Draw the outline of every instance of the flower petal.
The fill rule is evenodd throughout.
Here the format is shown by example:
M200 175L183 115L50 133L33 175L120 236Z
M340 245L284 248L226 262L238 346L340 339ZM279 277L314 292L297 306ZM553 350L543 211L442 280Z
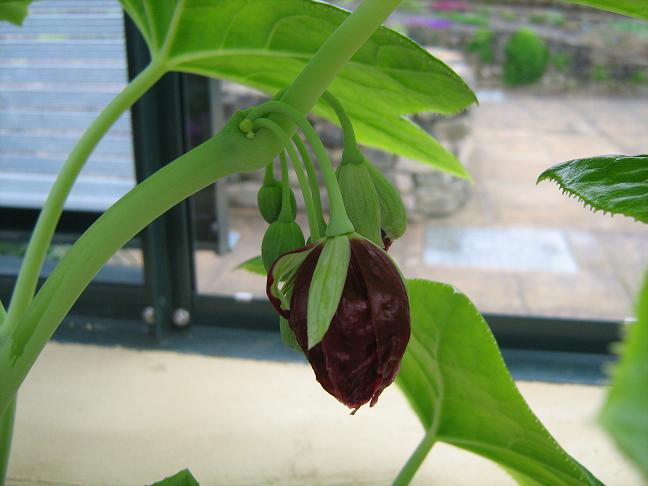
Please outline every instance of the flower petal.
M374 404L382 390L393 382L399 369L401 359L405 351L410 335L410 325L409 304L406 290L398 269L384 251L366 240L354 238L351 242L352 259L357 263L366 286L376 339L379 364L378 372L381 376L381 383L372 400Z

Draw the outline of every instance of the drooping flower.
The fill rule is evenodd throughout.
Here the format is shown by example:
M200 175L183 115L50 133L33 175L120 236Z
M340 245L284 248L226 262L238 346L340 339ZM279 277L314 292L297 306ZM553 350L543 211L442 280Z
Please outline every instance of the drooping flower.
M325 251L329 239L296 251L277 260L268 275L267 295L278 312L287 319L299 345L309 361L318 381L326 391L350 408L357 409L368 401L373 407L384 389L394 381L410 336L409 304L405 285L396 266L382 249L365 239L355 235L350 238L343 236L350 249L347 268L343 276L343 288L329 325L317 343L312 342L314 315L325 311L326 303L319 302L318 295L312 295L311 288L321 289L321 285L313 280L331 272L319 271L321 265L329 265ZM277 279L284 279L285 285L280 290ZM340 264L332 260L331 265ZM308 310L314 304L317 308Z

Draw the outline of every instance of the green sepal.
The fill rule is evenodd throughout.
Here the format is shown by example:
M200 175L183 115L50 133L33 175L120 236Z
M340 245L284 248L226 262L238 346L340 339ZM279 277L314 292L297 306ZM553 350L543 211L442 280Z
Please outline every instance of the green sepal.
M303 233L299 225L293 222L274 221L267 229L262 242L261 253L262 261L267 272L270 268L274 261L282 255L288 252L304 246L305 242Z
M307 315L307 328L308 348L310 349L318 344L326 334L340 301L346 280L351 253L348 235L342 235L327 239L314 271L308 294Z
M356 232L382 247L381 228L380 224L381 220L379 199L366 164L361 158L361 163L350 162L341 164L336 171L337 178L347 215L354 227Z
M277 221L281 210L282 200L282 186L280 182L276 182L273 184L268 184L264 183L259 190L257 194L257 205L262 216L266 222L271 223ZM291 187L290 189L291 208L293 220L295 218L297 210L297 204L295 194Z
M288 253L279 258L272 269L273 283L270 290L272 295L281 301L281 307L285 310L289 310L290 306L290 299L294 282L297 271L304 261L315 247L315 246L299 252Z
M387 237L393 240L400 238L405 233L407 225L407 214L401 197L399 192L393 184L371 162L366 161L366 166L372 180L378 199L380 209L381 227Z
M257 274L263 276L267 275L262 259L260 255L258 255L243 262L236 267L237 270L244 270L254 274Z
M290 327L288 321L284 317L280 317L280 331L282 342L288 347L298 352L302 352L302 350L293 331Z

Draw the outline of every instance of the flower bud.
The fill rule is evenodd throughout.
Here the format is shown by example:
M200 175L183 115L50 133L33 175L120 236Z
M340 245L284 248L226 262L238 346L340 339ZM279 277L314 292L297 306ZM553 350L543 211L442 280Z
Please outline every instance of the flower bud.
M269 270L275 260L284 254L304 246L305 242L303 233L299 225L293 221L276 221L270 224L266 231L262 242L261 255L265 269Z
M326 391L351 408L356 409L368 402L374 406L381 392L395 380L410 336L410 323L409 304L405 286L397 267L382 249L361 237L353 235L347 242L349 257L342 291L328 328L318 344L309 343L312 323L309 311L314 304L319 309L322 304L311 289L320 288L314 281L321 275L335 275L337 259L331 258L329 264L334 267L332 272L327 268L319 269L331 243L339 248L330 254L342 253L345 247L333 237L280 258L269 273L267 291L269 299L277 311L286 318L299 346L312 366L318 381ZM286 284L280 290L277 285L280 279Z
M370 175L377 194L380 208L381 229L384 232L383 239L385 249L387 249L393 240L400 238L405 232L407 224L407 214L399 192L389 180L370 162L366 161L367 170Z
M268 223L272 223L276 221L281 210L282 200L282 186L280 182L277 181L269 183L264 182L257 194L257 201L258 207L262 216ZM292 215L293 219L296 216L297 206L295 195L291 187L290 194Z
M377 244L381 245L381 216L378 196L366 164L361 157L358 162L354 161L347 162L343 161L336 171L337 178L347 214L357 233Z

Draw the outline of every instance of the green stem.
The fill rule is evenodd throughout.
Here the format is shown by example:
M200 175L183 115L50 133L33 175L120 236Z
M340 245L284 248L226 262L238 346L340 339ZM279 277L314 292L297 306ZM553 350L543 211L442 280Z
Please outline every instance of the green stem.
M0 416L0 486L5 484L6 476L8 468L13 434L16 406L16 399L14 398L10 403L6 410Z
M344 161L357 156L358 152L357 144L354 130L350 119L346 111L338 99L329 92L327 91L321 96L330 106L334 110L339 121L343 132L343 153L342 160Z
M305 203L307 211L311 241L315 241L320 239L322 234L320 223L320 219L322 219L321 210L318 214L314 199L319 200L319 191L317 192L317 196L313 196L309 183L308 178L301 163L301 161L293 146L289 145L289 150L293 155L291 158L295 172L296 172L301 191L304 196L305 200L308 199L308 203Z
M5 341L0 344L0 414L4 411L41 351L71 307L94 276L116 251L156 218L181 201L222 177L235 173L257 170L268 164L282 148L275 136L258 136L251 142L237 127L245 116L244 112L235 115L217 135L164 167L131 190L102 215L78 240L60 261Z
M305 166L312 197L316 212L320 235L325 233L326 227L321 199L318 179L313 162L306 146L297 133L292 138L292 139L303 161Z
M411 481L436 441L436 434L432 433L426 433L426 434L413 453L394 481L392 486L404 486L409 485Z
M8 468L13 433L16 404L15 396L4 413L0 413L0 486L4 485ZM6 312L4 307L0 301L0 325L1 327L6 317Z
M272 133L260 133L252 140L247 139L238 127L245 117L245 111L236 114L219 134L158 171L119 200L84 233L57 266L4 341L0 341L0 414L6 410L31 367L53 333L71 307L96 273L120 247L157 217L179 202L224 176L239 172L248 172L264 168L283 148ZM287 103L296 103L301 113L309 112L333 79L344 65L398 4L398 0L365 0L362 5L343 22L305 67L308 76L299 76L291 86ZM294 134L294 124L288 120L282 120L288 122L287 133Z
M124 88L103 110L81 137L62 167L51 189L38 219L28 246L9 306L4 338L10 332L33 298L45 257L53 235L63 210L64 204L76 179L88 158L100 140L121 115L137 101L165 72L164 67L154 61Z
M259 118L254 120L255 127L266 128L270 130L281 142L284 146L290 157L299 181L306 208L310 234L313 240L319 239L319 228L311 193L298 157L289 137L285 133L278 124L271 120L263 118Z
M312 147L318 159L328 194L330 219L326 232L326 236L335 236L354 232L354 227L347 215L343 200L331 161L318 135L308 120L292 107L284 102L270 101L255 108L250 111L248 118L252 120L270 113L279 113L291 119L300 129Z
M288 164L285 150L280 153L280 157L282 180L282 203L280 212L278 218L279 221L286 222L293 222L290 192L290 186L288 168Z
M265 185L272 185L276 184L277 181L274 175L273 164L272 162L266 166L265 169L263 181L264 186Z
M294 107L303 117L310 111L336 76L340 66L346 63L367 40L399 4L401 0L364 0L356 9L321 46L317 54L301 72L292 85L287 88L280 100Z

